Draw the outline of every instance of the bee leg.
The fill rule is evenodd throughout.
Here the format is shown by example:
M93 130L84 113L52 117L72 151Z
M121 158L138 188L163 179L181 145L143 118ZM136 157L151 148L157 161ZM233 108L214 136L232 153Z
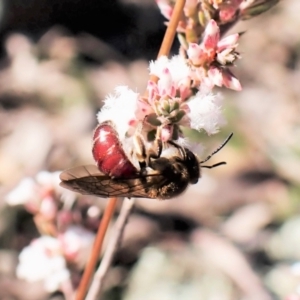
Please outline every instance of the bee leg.
M133 138L134 152L139 163L141 171L141 173L143 173L147 166L146 160L147 156L145 144L143 137L140 134L136 133Z
M160 157L162 152L163 145L162 140L157 138L158 139L155 139L153 146L150 150L149 148L148 155L148 163L150 159L151 158L156 159Z
M156 134L156 138L154 141L153 145L150 149L146 149L145 143L146 145L146 143L143 137L140 133L140 131L138 127L137 131L134 136L133 141L135 154L139 162L139 163L141 170L143 170L148 166L150 166L152 157L154 159L158 159L161 155L163 146L162 142L160 138L160 129L159 127Z
M155 167L153 167L152 160L150 159L157 159L161 157L162 149L163 151L163 143L161 139L161 131L162 127L158 127L156 133L156 137L151 148L148 150L147 161L147 165L153 169L155 169Z

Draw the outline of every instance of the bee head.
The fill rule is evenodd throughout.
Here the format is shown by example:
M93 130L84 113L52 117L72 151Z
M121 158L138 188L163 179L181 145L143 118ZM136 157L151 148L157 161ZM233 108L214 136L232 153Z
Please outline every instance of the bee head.
M189 176L189 181L191 184L195 184L197 183L200 176L200 167L199 162L196 156L193 152L186 148L185 149L184 162L188 170Z

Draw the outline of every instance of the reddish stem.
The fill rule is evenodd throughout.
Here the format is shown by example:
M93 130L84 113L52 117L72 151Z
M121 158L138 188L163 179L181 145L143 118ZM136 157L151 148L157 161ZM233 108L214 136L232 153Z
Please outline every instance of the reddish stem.
M96 238L94 242L93 248L82 277L76 294L76 300L82 300L84 299L92 277L94 273L97 262L99 258L99 255L101 251L104 238L109 224L114 212L117 202L117 198L109 198L107 205L105 209L104 214L99 225L99 227Z
M174 9L163 40L157 57L166 56L168 56L172 46L176 32L177 27L181 17L182 17L183 9L185 4L185 0L177 0L175 4ZM158 78L154 75L153 74L150 78L151 81L157 82Z

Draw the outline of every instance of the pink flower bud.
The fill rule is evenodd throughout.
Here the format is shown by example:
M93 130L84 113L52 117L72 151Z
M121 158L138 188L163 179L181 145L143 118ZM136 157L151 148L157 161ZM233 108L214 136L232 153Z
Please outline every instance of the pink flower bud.
M223 83L225 87L238 91L241 91L242 89L242 87L238 79L233 76L229 71L230 70L225 70L227 71L223 71Z
M220 41L219 41L217 45L218 49L217 48L218 52L222 51L227 48L235 48L237 47L237 43L240 35L237 33L235 34L233 34L226 37Z
M216 22L212 19L211 19L207 25L204 33L203 44L204 48L207 49L214 49L216 48L220 38L220 33L219 28Z
M49 196L48 196L43 199L42 200L41 202L39 211L42 216L46 219L48 220L52 220L55 219L57 212L57 206L53 197Z
M64 230L72 223L73 219L73 215L71 211L67 210L60 210L62 211L58 211L56 219L57 219L57 221L58 227L60 231Z
M158 94L158 88L156 83L152 81L149 80L147 84L147 88L148 96L149 101L154 100L156 95Z
M145 116L150 114L153 113L153 109L148 102L144 101L142 100L144 99L139 99L137 102L137 108L135 114L135 116L137 120L142 120L146 117Z
M160 78L158 82L159 95L162 96L167 95L171 96L175 96L175 90L172 83L172 78L170 72L168 68L165 68L162 73Z
M68 228L64 233L59 236L60 241L62 246L63 253L67 261L78 264L78 265L83 266L85 263L90 251L93 244L95 235L91 232L87 230L79 225L73 225Z
M223 77L222 73L219 68L215 67L211 67L208 72L208 76L210 80L211 80L214 85L221 87L223 84Z
M187 78L185 82L181 82L181 84L179 86L180 96L180 100L183 101L184 101L190 97L192 93L191 91L190 84L190 80L191 82L190 78Z
M199 45L195 43L191 43L190 42L189 47L187 51L187 54L190 60L193 65L198 66L202 64L203 60L203 51L200 45Z
M170 126L164 126L161 131L161 139L164 143L165 142L172 139L172 128L174 127Z
M235 18L236 14L237 8L233 7L234 8L223 9L219 12L219 16L221 21L224 22L229 22Z

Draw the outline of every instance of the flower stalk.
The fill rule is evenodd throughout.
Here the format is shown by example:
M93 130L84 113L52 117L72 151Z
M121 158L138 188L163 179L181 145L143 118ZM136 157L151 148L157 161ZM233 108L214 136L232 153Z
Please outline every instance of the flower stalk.
M90 288L87 295L86 300L91 300L100 299L101 291L102 291L105 277L108 271L123 234L126 224L131 212L134 207L134 199L127 199L125 198L120 212L116 222L114 226L112 234L110 238L109 243L103 257L100 265L97 270L95 274Z
M96 238L92 251L90 258L86 266L80 283L76 295L76 300L83 300L89 287L89 284L94 273L95 267L99 257L103 243L104 238L110 221L113 215L117 202L117 198L109 198L107 205L104 212L103 218L100 223ZM174 38L176 34L176 29L181 15L185 4L185 0L178 0L174 8L174 12L172 15L171 20L164 37L161 47L159 51L158 57L165 56L169 54ZM159 79L154 75L152 75L150 80L154 82ZM124 222L122 226L124 227L126 223ZM120 232L124 232L121 227ZM94 299L90 295L89 298Z
M77 290L76 296L76 300L83 300L89 287L90 282L95 270L95 267L98 261L107 229L114 213L118 198L109 198L109 199L99 226L92 250L91 254L85 268L84 272Z

